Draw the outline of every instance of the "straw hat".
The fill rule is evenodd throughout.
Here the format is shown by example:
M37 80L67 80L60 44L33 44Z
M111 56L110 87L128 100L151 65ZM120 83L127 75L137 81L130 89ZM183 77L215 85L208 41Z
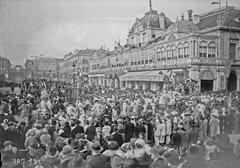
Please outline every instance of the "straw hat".
M151 153L156 156L162 156L166 151L163 147L158 145L159 146L155 146L151 149Z

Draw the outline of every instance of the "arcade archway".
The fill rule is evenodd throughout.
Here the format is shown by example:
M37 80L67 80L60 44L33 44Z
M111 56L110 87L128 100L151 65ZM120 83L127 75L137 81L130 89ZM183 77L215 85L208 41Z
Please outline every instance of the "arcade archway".
M237 76L235 71L231 71L228 78L227 87L228 91L232 91L237 90Z
M208 71L204 71L201 76L201 92L212 91L213 89L214 79L214 75L211 71L207 70Z

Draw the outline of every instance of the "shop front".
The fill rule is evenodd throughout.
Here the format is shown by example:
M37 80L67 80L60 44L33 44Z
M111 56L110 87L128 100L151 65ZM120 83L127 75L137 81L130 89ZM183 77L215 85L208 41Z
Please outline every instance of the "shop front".
M159 89L162 89L164 80L164 74L159 74L159 71L142 71L138 72L129 72L121 76L120 77L120 82L122 87L126 88L137 89L150 90L155 91Z

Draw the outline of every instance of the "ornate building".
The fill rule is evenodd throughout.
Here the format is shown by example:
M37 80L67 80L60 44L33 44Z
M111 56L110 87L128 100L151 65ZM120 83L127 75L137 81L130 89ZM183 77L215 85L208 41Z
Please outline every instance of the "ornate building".
M8 80L9 75L9 71L11 68L11 63L9 59L5 58L0 55L0 81L7 80Z
M28 78L39 79L47 79L58 80L59 76L59 66L62 61L62 59L48 57L38 56L37 56L33 58L35 59L27 59L27 60L25 64L26 71L28 72Z
M65 81L72 81L75 77L79 77L83 78L80 80L87 80L89 71L90 69L90 61L92 58L92 57L96 50L90 49L86 49L84 50L75 50L75 51L65 55L61 64L60 65L60 78Z
M235 7L227 6L198 15L193 15L193 11L189 9L187 19L183 16L172 23L163 13L159 14L150 7L150 11L145 14L141 19L137 19L129 32L126 45L122 46L119 43L115 50L104 55L98 58L100 64L96 70L91 67L90 73L93 77L97 73L105 82L98 83L107 86L137 88L156 90L162 89L166 83L177 83L181 82L192 81L197 90L202 91L213 90L213 91L225 89L232 90L240 90L240 9Z

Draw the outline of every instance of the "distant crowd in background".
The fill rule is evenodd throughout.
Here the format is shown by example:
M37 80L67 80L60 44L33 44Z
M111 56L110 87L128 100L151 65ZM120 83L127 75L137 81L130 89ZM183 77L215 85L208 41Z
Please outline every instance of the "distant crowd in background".
M240 110L240 92L228 92L224 91L193 94L191 90L175 85L159 91L150 91L126 89L117 89L85 84L77 89L71 83L42 80L31 80L22 82L21 93L17 95L11 94L0 95L0 146L3 164L2 168L32 168L36 167L51 168L152 168L238 168L240 164Z

